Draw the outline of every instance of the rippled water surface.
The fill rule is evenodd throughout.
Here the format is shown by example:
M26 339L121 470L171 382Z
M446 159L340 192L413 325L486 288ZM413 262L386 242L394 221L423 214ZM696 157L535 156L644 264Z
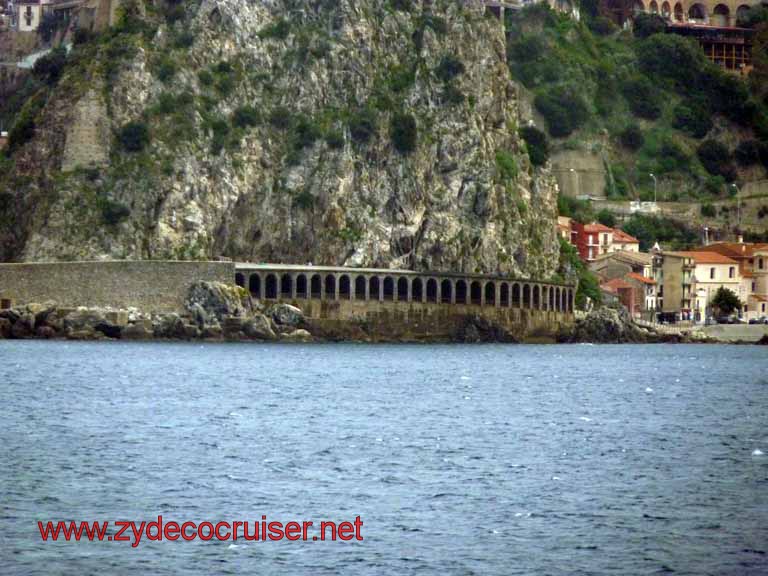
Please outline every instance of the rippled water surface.
M328 345L293 346L0 342L0 573L5 574L475 574L617 574L766 575L768 564L768 349L754 346L394 346ZM154 520L160 513L166 521L273 520L363 520L363 542L142 542L137 549L124 542L42 543L36 520Z

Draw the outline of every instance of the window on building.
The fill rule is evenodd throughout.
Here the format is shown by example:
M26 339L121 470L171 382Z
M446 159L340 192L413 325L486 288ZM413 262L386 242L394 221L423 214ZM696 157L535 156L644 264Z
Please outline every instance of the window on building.
M32 7L27 5L25 13L25 18L26 26L29 27L32 25L32 18L33 20L32 11Z
M604 234L603 239L604 244L608 245L608 234Z
M735 267L729 267L729 278L731 278L731 279L735 277Z
M716 270L713 266L711 269L710 267L710 279L715 279Z
M762 312L766 312L766 304L764 303L762 303Z
M758 267L761 271L764 267L764 259L762 258L761 257L758 261Z
M593 250L590 246L588 253L588 259L591 260L594 258L593 251Z
M753 293L756 292L756 282L753 281L751 286L751 290Z

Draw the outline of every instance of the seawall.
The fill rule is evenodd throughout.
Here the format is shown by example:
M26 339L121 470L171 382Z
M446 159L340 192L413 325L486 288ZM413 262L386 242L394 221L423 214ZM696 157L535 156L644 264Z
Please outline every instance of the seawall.
M301 309L309 319L313 335L331 339L347 340L352 339L410 341L450 341L458 339L473 339L472 331L482 338L492 336L487 332L495 327L504 329L505 333L501 339L513 339L519 341L553 340L563 326L574 321L573 314L561 312L460 304L447 305L432 303L415 303L341 300L333 301L303 300L283 300Z

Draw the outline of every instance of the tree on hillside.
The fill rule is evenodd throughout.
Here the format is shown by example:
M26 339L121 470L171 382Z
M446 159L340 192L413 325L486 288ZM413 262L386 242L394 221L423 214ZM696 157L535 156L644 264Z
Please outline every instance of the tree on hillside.
M729 289L721 286L717 291L711 302L713 308L717 310L719 314L729 315L743 306L736 294Z
M654 34L661 33L666 30L666 22L662 17L657 14L640 13L635 16L633 26L633 33L635 37L642 38L646 38Z
M607 209L603 208L598 212L597 217L598 222L606 226L613 228L616 226L616 220L614 214Z

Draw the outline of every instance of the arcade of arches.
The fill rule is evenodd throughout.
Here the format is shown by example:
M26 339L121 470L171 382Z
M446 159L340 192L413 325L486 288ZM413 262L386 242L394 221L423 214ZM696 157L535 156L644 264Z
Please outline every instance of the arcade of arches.
M575 289L571 286L490 276L422 274L406 271L291 266L247 265L237 264L236 283L249 291L254 298L265 300L293 300L352 301L464 305L523 309L573 313Z

